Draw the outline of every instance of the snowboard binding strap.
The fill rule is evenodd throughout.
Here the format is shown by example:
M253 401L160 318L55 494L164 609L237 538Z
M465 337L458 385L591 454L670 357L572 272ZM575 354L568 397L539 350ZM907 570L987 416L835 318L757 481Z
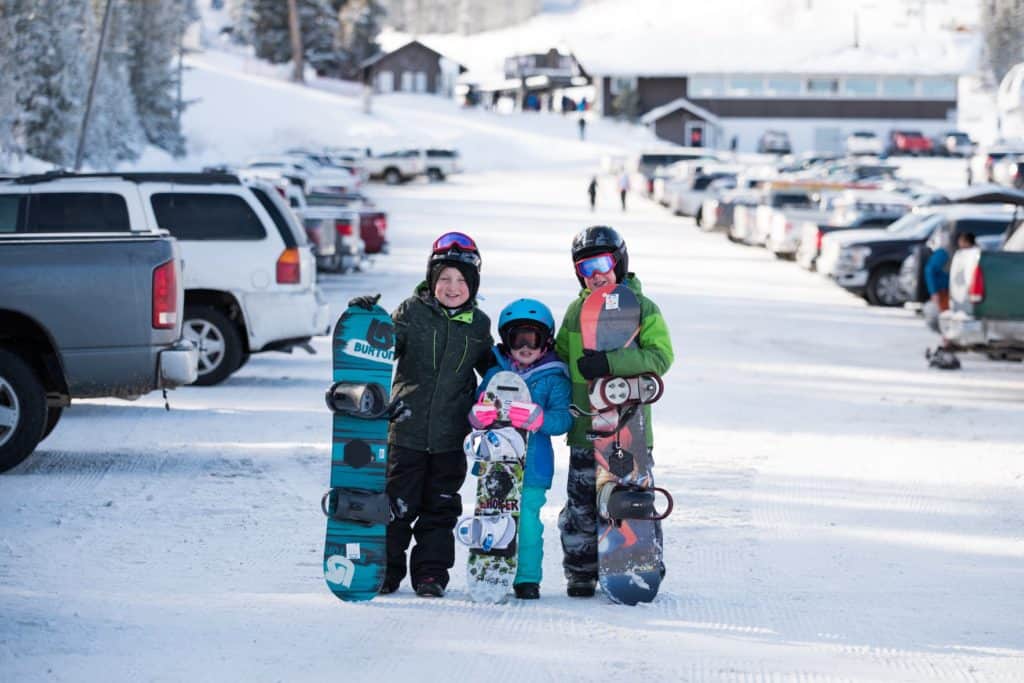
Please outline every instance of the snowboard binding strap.
M670 515L674 507L673 497L666 489L659 487L646 488L613 482L609 482L599 490L597 498L597 511L601 517L617 523L629 519L635 519L657 521L663 520ZM667 508L659 513L655 507L655 497L659 492L667 502Z
M368 526L376 524L386 524L395 519L387 493L347 488L332 488L323 495L321 502L321 507L325 516L340 521L354 522Z
M385 418L393 422L399 422L411 416L411 410L397 397L389 402L387 393L381 385L376 383L364 383L334 382L325 394L326 405L333 412L360 419L373 420Z
M513 517L506 514L480 516L467 516L460 519L456 527L456 538L471 549L481 550L486 553L494 551L507 549L515 537L516 531L516 523Z

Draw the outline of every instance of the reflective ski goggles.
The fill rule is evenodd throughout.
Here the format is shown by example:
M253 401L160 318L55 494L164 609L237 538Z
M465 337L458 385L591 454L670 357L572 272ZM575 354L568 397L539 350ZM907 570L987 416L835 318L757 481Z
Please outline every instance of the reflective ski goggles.
M611 254L601 254L596 256L586 257L575 262L575 266L577 274L586 279L600 273L607 273L612 271L616 265L616 261Z
M471 252L479 252L475 240L461 232L450 232L442 235L433 242L433 254L444 254L454 249Z
M547 341L547 333L533 326L517 326L509 329L505 332L504 339L507 346L512 350L519 350L524 348L532 350L542 349L545 345Z

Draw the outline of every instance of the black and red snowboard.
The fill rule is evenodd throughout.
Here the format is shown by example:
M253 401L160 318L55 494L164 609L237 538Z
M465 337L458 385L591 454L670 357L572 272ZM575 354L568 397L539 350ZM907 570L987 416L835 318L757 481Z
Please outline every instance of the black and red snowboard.
M598 378L590 382L590 410L586 412L592 420L590 436L595 446L599 580L605 593L615 602L632 605L653 600L657 593L664 573L661 521L672 511L672 498L668 492L655 486L652 472L653 460L646 444L646 425L643 405L659 400L664 386L657 375L647 374L626 378ZM636 295L625 285L611 285L593 291L584 302L581 312L582 343L585 350L608 351L636 346L641 324L641 305ZM654 506L658 494L664 497L668 507L660 513Z

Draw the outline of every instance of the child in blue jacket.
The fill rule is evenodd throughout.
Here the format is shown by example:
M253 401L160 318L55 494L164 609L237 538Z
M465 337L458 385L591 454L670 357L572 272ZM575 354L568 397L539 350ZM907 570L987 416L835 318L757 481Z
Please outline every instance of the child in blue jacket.
M512 371L522 376L530 391L532 400L540 409L537 419L524 427L532 431L527 449L523 491L520 508L518 566L514 587L516 597L522 599L538 599L542 573L543 544L540 511L546 500L546 492L551 486L553 475L553 450L550 436L566 433L573 423L569 410L571 387L567 366L553 352L555 325L551 312L543 303L532 299L518 299L501 310L498 322L501 343L493 348L498 363L488 371L479 385L481 394L492 376L499 371ZM470 419L478 429L488 427L477 420L475 412L471 412Z

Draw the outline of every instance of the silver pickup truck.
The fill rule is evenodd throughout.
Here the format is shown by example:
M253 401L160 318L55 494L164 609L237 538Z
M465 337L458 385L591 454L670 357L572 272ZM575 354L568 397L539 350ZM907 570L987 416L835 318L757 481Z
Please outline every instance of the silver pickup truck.
M114 198L88 212L75 197L37 197L28 193L0 195L0 472L10 469L30 455L38 443L49 434L72 399L102 397L134 398L154 390L188 384L196 380L198 354L191 342L181 341L184 294L178 243L165 233L118 232L127 218Z

